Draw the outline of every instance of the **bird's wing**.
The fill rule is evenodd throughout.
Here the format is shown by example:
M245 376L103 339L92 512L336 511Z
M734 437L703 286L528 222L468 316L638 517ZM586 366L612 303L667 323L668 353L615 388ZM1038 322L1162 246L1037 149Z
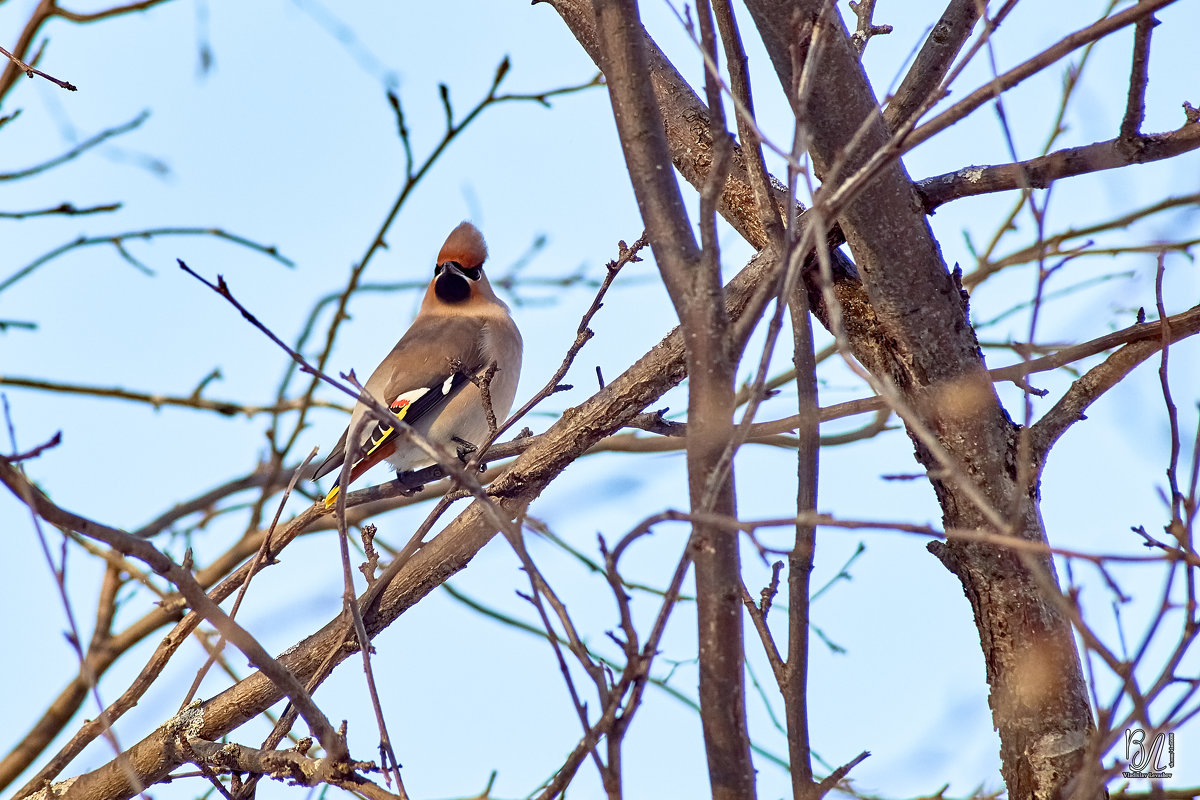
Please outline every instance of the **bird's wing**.
M410 329L379 366L364 385L368 393L388 405L398 417L413 425L426 416L436 416L453 397L485 366L479 344L482 325L478 320L462 317L445 317ZM393 426L367 423L353 452L351 481L395 452L398 437ZM360 402L356 407L346 432L315 472L313 480L321 478L340 466L344 461L346 438L368 411Z
M389 408L397 417L412 425L427 416L436 416L442 407L452 399L469 381L462 372L449 373L439 387L427 387L408 391L396 397L389 404ZM385 460L395 452L399 438L394 426L376 422L370 429L366 440L362 445L363 451L356 462L351 477L352 481L371 467Z

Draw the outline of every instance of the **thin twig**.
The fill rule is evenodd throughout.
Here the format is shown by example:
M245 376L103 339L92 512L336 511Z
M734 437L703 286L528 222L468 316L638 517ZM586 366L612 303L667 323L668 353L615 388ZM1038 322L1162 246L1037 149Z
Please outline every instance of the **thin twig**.
M54 168L75 159L108 140L122 135L136 129L149 119L150 111L143 111L128 122L106 129L76 145L65 153L30 167L10 172L0 173L0 181L18 180L36 175ZM1 47L0 53L8 55Z
M0 292L4 291L42 266L73 250L98 245L112 245L136 268L148 275L154 274L150 268L132 258L123 248L127 240L150 240L163 237L209 236L257 251L288 267L294 266L293 262L279 253L275 246L262 244L220 228L180 227L164 227L125 232L104 236L81 236L46 253L15 272L0 282Z
M78 91L77 87L69 82L56 78L46 73L23 62L15 55L4 48L0 46L0 55L6 56L9 60L21 70L25 72L28 77L32 78L36 75L44 78L62 88L72 91Z
M876 0L851 0L848 5L857 18L857 28L851 35L851 42L856 52L861 58L869 41L872 36L889 34L894 30L892 25L877 25L873 23L873 16Z

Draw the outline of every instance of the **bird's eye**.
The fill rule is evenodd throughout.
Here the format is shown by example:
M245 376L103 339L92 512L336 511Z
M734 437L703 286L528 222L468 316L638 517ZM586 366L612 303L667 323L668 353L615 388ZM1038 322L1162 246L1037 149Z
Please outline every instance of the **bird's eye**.
M439 276L444 271L445 265L441 264L436 264L434 272L435 277Z
M460 271L468 278L473 281L477 281L480 279L482 270L481 267L468 268L466 267L460 267Z

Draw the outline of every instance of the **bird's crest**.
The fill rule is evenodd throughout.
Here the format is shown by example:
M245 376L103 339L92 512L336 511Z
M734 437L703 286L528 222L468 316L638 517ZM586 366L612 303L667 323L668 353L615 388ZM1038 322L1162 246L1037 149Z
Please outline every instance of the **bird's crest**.
M462 221L449 235L437 257L437 264L443 264L449 261L453 261L470 268L476 268L482 266L487 257L487 246L481 233L473 224L467 221Z

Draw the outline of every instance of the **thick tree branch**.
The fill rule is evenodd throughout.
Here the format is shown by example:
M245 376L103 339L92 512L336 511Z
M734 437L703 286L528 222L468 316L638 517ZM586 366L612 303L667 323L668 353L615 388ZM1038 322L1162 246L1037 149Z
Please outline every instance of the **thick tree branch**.
M648 52L651 82L663 119L675 169L699 192L705 185L713 163L713 146L708 109L644 30ZM837 227L827 234L832 262L833 292L843 311L843 327L856 359L876 374L889 372L895 355L866 296L854 265L838 247L845 239ZM730 170L718 209L731 226L758 250L771 242L760 215L742 149L735 146ZM585 0L544 0L557 11L574 36L597 64L601 64L591 4ZM818 271L809 253L804 278L811 310L827 328L831 328L831 309L827 308ZM786 185L771 176L769 180L781 217L786 217L790 201ZM750 313L754 318L773 294L774 283L764 280ZM812 218L801 213L799 229L794 234L795 241L803 241ZM770 36L772 32L759 29L759 35ZM820 231L817 240L826 236Z
M642 218L646 225L647 237L674 302L682 317L686 309L685 295L700 261L700 251L692 234L681 192L672 170L661 113L648 86L643 83L647 59L644 38L639 35L640 23L635 3L619 0L597 0L595 13L603 67L623 151Z
M601 60L626 163L651 247L685 333L689 394L689 433L687 453L691 508L736 517L732 469L720 474L717 467L732 435L734 360L726 333L729 321L722 296L713 203L724 181L729 145L721 113L712 116L713 140L719 142L714 168L701 191L705 249L697 250L673 169L663 119L651 85L646 40L640 22L636 0L595 0L594 7ZM696 573L701 718L714 800L753 799L756 787L745 710L742 613L739 595L741 580L738 534L697 522L689 545ZM697 10L710 64L716 60L710 8L703 3ZM710 68L708 75L710 102L721 99Z
M944 462L910 424L919 460L935 473L934 485L948 528L989 528L996 508L1011 514L1011 533L1031 541L1044 542L1035 498L1011 477L1017 435L988 381L961 292L947 270L865 76L836 14L825 14L822 0L797 0L802 18L762 2L757 19L766 43L796 40L787 33L801 23L817 33L799 39L800 47L817 38L811 58L796 58L817 79L807 81L811 93L796 101L804 110L816 174L827 179L820 192L838 193L840 186L829 184L829 175L849 176L857 191L838 214L872 307L889 339L893 357L868 366L885 387L892 384L953 462L963 465L963 477L948 481ZM1088 699L1069 623L1043 598L1039 577L1054 573L1048 558L997 557L992 548L952 543L938 550L947 566L958 575L973 606L987 660L994 721L1000 731L1005 778L1013 800L1057 797L1079 768L1091 726ZM1045 694L1030 695L1025 684L1033 664L1044 664ZM954 118L954 108L917 131L934 132ZM1001 79L986 87L989 98L1005 84ZM854 175L860 170L873 177L869 184ZM1007 76L1013 81L1024 73L1020 68ZM787 53L771 55L778 66ZM966 114L968 102L955 107ZM981 491L987 505L974 498Z
M928 105L932 95L942 83L957 55L965 44L984 6L979 0L950 0L940 19L933 27L897 90L884 111L884 120L893 132L906 123L915 122L911 117Z
M684 178L699 191L707 179L713 160L713 145L708 107L639 25L639 31L645 37L651 82L667 136L671 160ZM729 172L722 191L718 211L756 250L766 246L770 239L758 214L754 188L748 174L743 149L735 144ZM598 67L602 63L596 31L594 14L589 0L543 0L559 13L571 32ZM786 209L786 189L776 181L772 186L777 204Z
M737 100L735 105L738 133L742 143L740 152L744 158L747 177L752 187L761 225L769 243L781 250L783 242L783 229L780 212L788 202L786 196L781 197L766 168L762 151L762 143L754 116L754 102L749 77L747 58L733 10L728 0L717 0L714 4L714 11L728 65L730 90Z

